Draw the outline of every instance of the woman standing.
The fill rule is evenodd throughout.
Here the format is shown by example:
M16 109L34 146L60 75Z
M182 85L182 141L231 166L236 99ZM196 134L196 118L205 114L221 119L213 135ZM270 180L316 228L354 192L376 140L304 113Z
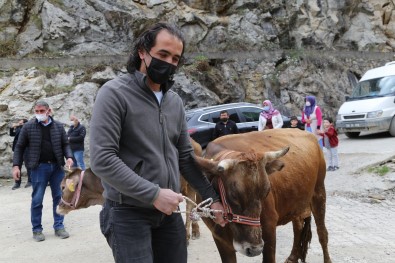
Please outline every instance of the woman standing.
M258 130L261 131L265 129L272 129L281 128L283 125L283 120L281 115L279 111L275 109L274 108L270 100L267 100L263 101L263 110L260 115L259 120L258 126Z
M312 133L316 135L318 141L322 149L323 146L322 139L322 137L318 135L317 130L318 132L321 128L322 120L322 113L320 107L316 105L316 100L315 96L307 96L305 99L305 104L304 108L302 112L302 120L301 120L305 125L305 130Z

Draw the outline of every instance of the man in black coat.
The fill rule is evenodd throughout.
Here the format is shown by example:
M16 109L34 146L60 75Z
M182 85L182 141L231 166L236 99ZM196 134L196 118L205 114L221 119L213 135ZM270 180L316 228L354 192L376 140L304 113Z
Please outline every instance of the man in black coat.
M35 118L26 123L20 131L18 140L15 147L12 172L14 180L19 180L21 175L20 170L23 160L25 163L26 167L31 169L31 177L33 192L32 191L31 214L31 218L33 237L34 241L44 241L43 227L41 223L44 194L48 183L51 189L53 202L52 211L53 209L54 225L55 235L61 238L68 238L69 236L65 229L63 224L64 216L56 213L56 208L60 201L62 193L61 186L61 182L64 176L64 171L63 166L70 167L73 165L72 157L73 157L65 131L62 123L56 121L50 116L52 113L48 104L44 101L37 101L34 106ZM29 150L25 159L23 155L28 147Z
M237 134L239 133L238 128L235 122L229 119L229 115L227 111L225 110L224 110L220 112L220 121L218 122L217 123L214 129L212 137L213 140L219 137L230 134Z
M22 127L28 120L26 119L21 119L17 122L19 123L14 123L10 129L10 136L14 137L13 143L12 146L12 151L14 151L16 144L18 140L20 131L21 131ZM28 179L26 184L25 187L26 188L31 186L31 176L30 178L31 169L26 167L26 164L25 166L27 171L27 175ZM12 190L19 189L22 181L21 178L19 180L15 180L15 182L12 188ZM24 155L26 158L28 149L26 149Z
M71 116L70 118L71 124L70 122L70 127L67 133L67 135L74 158L74 167L79 167L83 170L85 170L84 157L84 140L86 135L86 131L85 127L81 124L76 116Z

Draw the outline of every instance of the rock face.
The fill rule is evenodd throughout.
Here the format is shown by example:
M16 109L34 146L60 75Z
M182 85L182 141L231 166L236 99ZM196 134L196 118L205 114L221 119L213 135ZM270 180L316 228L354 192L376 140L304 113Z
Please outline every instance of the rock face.
M277 108L286 115L299 115L306 95L315 95L325 115L335 116L346 95L350 94L352 84L368 69L392 60L395 43L395 31L394 2L387 0L331 0L269 1L249 0L25 0L2 0L0 4L0 71L0 176L9 176L12 156L11 145L12 139L8 134L10 124L19 117L32 117L32 106L37 99L44 98L53 106L56 119L68 123L69 114L76 114L89 131L90 112L97 91L104 82L126 72L123 65L135 39L144 28L159 20L177 24L182 30L187 40L185 65L180 67L175 77L176 84L173 88L183 99L187 108L241 101L260 103L265 99L270 99ZM111 56L120 58L117 64L109 60ZM88 161L89 151L86 155Z

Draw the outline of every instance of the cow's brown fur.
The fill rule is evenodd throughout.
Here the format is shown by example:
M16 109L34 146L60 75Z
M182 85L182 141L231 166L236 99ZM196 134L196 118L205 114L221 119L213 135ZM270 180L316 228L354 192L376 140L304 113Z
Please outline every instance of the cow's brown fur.
M263 250L263 263L275 263L276 235L276 227L292 221L294 234L293 248L286 262L295 263L300 259L304 262L307 252L307 248L311 238L310 219L313 212L320 243L322 247L324 263L331 263L328 251L328 234L325 224L326 193L324 183L326 171L325 159L314 135L303 131L292 129L278 129L234 135L223 136L208 145L206 152L206 158L197 158L198 163L212 181L213 186L218 189L217 178L221 178L225 186L227 199L234 213L251 217L260 217L261 227L249 226L234 223L230 223L224 228L214 224L212 220L203 219L211 231L223 262L230 263L236 263L235 250L249 256L257 256ZM272 158L266 153L283 149L289 146L289 152L279 159ZM224 169L221 165L224 158L233 160L232 165Z
M86 169L81 190L81 195L75 210L61 202L60 203L57 208L57 213L65 215L71 211L76 210L94 205L101 205L104 203L104 199L102 195L104 189L103 189L100 178L95 175L90 169ZM79 169L73 169L68 171L61 184L62 188L62 199L70 203L73 197L74 193L69 190L66 186L66 180L71 179L76 188L80 180L81 170ZM190 238L197 239L200 237L200 232L198 222L191 221L187 213L185 225L187 234L187 241L188 243ZM181 176L180 178L181 188L181 193L189 198L196 203L196 191L189 185L185 179ZM196 156L202 156L202 149L200 145L191 138L191 142ZM189 213L192 210L193 206L190 202L186 202L186 209Z

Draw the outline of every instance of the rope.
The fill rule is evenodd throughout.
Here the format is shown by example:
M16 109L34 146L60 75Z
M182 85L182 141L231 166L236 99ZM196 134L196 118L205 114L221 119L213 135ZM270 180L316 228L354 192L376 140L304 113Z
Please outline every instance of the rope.
M198 222L201 217L205 217L213 219L215 219L215 217L214 213L223 213L223 211L222 210L218 210L212 209L209 208L213 202L213 198L209 198L205 200L198 204L186 196L183 196L184 200L193 204L194 208L189 212L190 211L182 211L178 210L173 213L182 213L189 214L189 218L194 222Z

